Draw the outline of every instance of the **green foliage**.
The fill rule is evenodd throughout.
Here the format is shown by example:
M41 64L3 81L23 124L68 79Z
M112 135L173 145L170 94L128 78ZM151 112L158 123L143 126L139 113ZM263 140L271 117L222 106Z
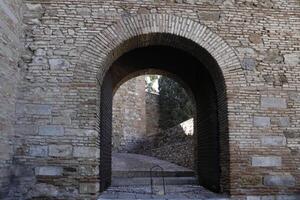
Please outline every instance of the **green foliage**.
M191 100L191 98L187 93L185 89L177 82L169 78L163 76L159 78L159 94L160 116L159 123L161 128L166 129L177 125L180 123L193 117L194 111L194 106Z

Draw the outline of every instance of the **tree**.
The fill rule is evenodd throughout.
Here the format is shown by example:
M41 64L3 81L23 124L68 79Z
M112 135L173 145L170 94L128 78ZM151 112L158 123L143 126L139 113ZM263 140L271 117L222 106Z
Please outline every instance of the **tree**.
M161 128L166 129L174 126L180 123L193 117L194 110L194 106L191 100L191 98L187 93L185 89L177 82L165 76L161 76L158 81L159 85L159 98L160 114L159 123Z

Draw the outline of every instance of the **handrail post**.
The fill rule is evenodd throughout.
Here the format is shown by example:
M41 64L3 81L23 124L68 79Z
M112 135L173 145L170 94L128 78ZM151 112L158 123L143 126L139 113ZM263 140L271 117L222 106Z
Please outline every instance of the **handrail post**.
M154 194L153 185L153 171L156 167L157 168L160 170L162 179L163 181L163 195L166 195L165 179L164 176L164 170L161 166L157 165L154 165L154 166L150 168L150 175L151 183L150 181L151 185L151 192L152 196Z

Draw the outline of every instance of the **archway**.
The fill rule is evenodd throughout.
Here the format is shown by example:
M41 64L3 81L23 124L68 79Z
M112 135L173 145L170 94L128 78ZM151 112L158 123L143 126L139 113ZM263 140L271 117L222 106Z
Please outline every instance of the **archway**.
M103 84L112 81L107 72L115 61L125 53L138 48L153 46L165 46L172 47L178 50L182 50L200 62L210 75L211 80L214 84L216 95L214 99L217 105L220 155L220 170L219 185L220 191L226 191L230 192L231 188L230 179L230 163L229 144L228 140L231 127L226 126L230 123L231 118L227 119L227 113L226 94L231 95L242 87L247 85L239 60L234 51L224 40L204 26L192 20L171 15L164 15L156 14L154 15L138 15L133 17L125 18L101 32L93 39L82 53L80 59L74 71L74 85L78 90L80 96L84 96L91 95L91 86L97 85L99 89L93 92L100 92ZM89 124L94 126L96 130L100 130L99 138L100 142L105 142L105 135L103 131L107 125L103 117L100 122L100 117L105 111L104 107L105 101L105 89L101 94L96 97L97 115L88 116ZM79 105L77 113L80 117L82 113L82 123L86 122L87 118L84 114L87 108L83 105ZM230 116L235 113L234 107L232 107L233 101L229 101L228 112ZM100 169L107 169L107 174L109 175L110 164L107 162L101 165ZM105 151L101 151L101 159L110 158L109 152ZM100 177L101 180L105 182L105 177ZM105 184L101 184L101 188L105 188ZM106 102L108 107L110 107L109 102ZM111 144L108 140L106 144ZM107 182L109 183L109 177Z
M131 74L141 70L149 69L149 68L166 71L178 77L188 85L194 95L197 109L195 130L197 139L196 150L196 158L195 165L199 183L213 191L218 192L223 191L224 186L221 183L221 178L225 179L229 176L223 171L222 173L220 165L228 165L228 156L224 158L224 155L229 154L228 149L228 137L226 118L226 97L217 97L226 94L224 81L221 75L215 77L220 77L214 80L205 66L197 59L186 52L172 47L164 46L151 46L147 47L139 48L126 53L114 62L105 77L102 85L101 92L100 131L101 135L100 142L100 171L101 189L104 190L110 185L111 167L111 145L111 121L112 109L111 111L112 93L122 80ZM219 83L219 89L216 88L215 83ZM223 151L223 157L220 156L220 151ZM210 65L211 69L218 66ZM220 141L220 134L224 135ZM222 143L222 150L220 145Z

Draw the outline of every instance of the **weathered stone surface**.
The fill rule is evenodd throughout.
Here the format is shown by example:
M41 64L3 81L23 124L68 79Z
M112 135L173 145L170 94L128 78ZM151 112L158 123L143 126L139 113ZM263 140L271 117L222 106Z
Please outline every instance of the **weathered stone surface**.
M78 8L77 11L79 15L84 15L82 16L89 15L91 14L91 10L88 8Z
M240 47L236 49L238 50L237 51L244 56L251 57L253 57L257 55L257 54L254 49L249 47L245 48Z
M261 200L260 196L247 196L247 200Z
M293 176L289 175L269 175L264 177L264 185L269 186L279 186L290 187L295 186L295 178Z
M26 5L29 10L32 11L42 11L43 9L41 4L35 4L27 3Z
M269 127L271 123L270 118L268 117L255 117L254 116L253 121L254 126L261 127Z
M37 135L38 133L38 128L36 126L29 124L28 125L24 124L19 124L15 126L15 133L19 135Z
M285 54L284 57L284 62L289 65L293 65L295 66L300 64L300 52L294 52L296 53L289 54Z
M46 56L46 51L43 49L38 49L35 51L35 55L38 56Z
M39 56L35 56L34 58L33 56L33 63L40 65L44 65L47 64L47 59L43 57Z
M44 126L40 126L39 129L39 135L52 136L60 136L64 135L64 127L62 126L50 125L46 125Z
M52 185L43 183L39 183L39 184L34 185L35 190L30 190L26 196L28 199L44 197L57 197L59 194L59 188Z
M272 51L268 51L265 55L265 62L269 63L280 64L278 63L283 63L284 59L280 52L277 50L270 50Z
M300 199L300 195L296 194L294 195L276 195L276 200L299 200Z
M257 186L262 184L262 178L259 176L244 176L242 177L241 177L239 185L240 184L244 186L255 185L257 185Z
M242 67L247 70L254 70L256 66L256 60L253 58L244 58L242 61Z
M262 40L261 35L257 34L250 34L249 37L249 41L255 44L258 44L262 42Z
M16 107L16 113L21 114L30 114L43 115L47 115L51 114L51 109L53 108L49 105L45 105L31 104L17 104Z
M80 183L79 192L83 194L93 193L97 193L99 190L99 183Z
M68 69L70 67L70 63L64 59L49 59L49 63L51 71L52 70L61 70Z
M36 167L35 170L35 174L41 176L58 176L62 175L63 171L63 168L62 167L50 166L44 166L42 167Z
M287 104L286 99L282 98L274 97L261 97L261 107L264 108L276 108L278 109L287 108Z
M99 158L100 156L100 148L94 147L74 147L73 154L74 157L92 158Z
M94 130L78 129L70 129L66 128L65 131L65 135L74 136L78 136L82 137L86 136L91 137L96 137L98 134L98 132Z
M212 21L216 21L220 20L221 14L220 12L199 12L198 15L200 19L205 20Z
M87 165L89 166L81 165L83 166L79 166L79 173L84 176L92 176L99 175L99 166L91 166Z
M289 127L290 125L290 118L288 117L280 117L279 120L279 126L284 127Z
M252 157L252 166L257 167L278 167L282 165L282 161L281 157L275 156L264 157L254 156L256 157Z
M282 146L286 145L286 138L282 136L264 136L266 137L262 137L261 142L263 146Z
M69 54L70 53L66 50L62 50L58 49L60 50L54 50L53 53L55 55L61 56L65 56ZM63 65L66 64L62 62L64 61L59 62L57 60L55 65ZM49 61L51 66L55 63L53 62L55 61L51 60Z
M1 152L0 156L1 160L9 160L12 154L13 154L13 150L12 146L8 143L1 143L0 141L0 152Z
M48 146L32 146L31 145L29 154L32 156L40 157L44 157L48 156Z
M72 155L72 145L49 145L49 156L58 157L67 157Z

